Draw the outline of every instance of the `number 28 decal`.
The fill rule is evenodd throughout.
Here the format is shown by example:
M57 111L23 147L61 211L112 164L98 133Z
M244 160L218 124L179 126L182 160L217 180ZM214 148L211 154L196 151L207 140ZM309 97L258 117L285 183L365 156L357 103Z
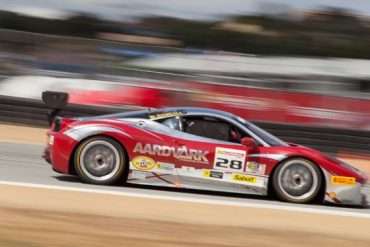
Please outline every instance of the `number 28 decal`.
M215 165L215 168L219 168L220 169L224 168L224 169L241 170L243 167L243 162L238 160L231 160L224 158L217 158Z
M219 148L217 147L215 152L214 169L233 171L243 171L244 169L245 160L246 156L246 151L238 150L237 149Z

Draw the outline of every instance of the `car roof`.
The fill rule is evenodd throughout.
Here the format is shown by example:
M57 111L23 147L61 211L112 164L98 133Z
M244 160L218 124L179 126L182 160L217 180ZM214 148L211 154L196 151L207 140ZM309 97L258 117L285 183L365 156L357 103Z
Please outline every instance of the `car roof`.
M150 112L150 114L158 111L159 112L182 112L185 114L183 115L200 114L207 114L218 115L226 117L230 117L234 116L233 114L226 112L218 110L206 108L196 107L169 107L165 108L161 108Z
M209 115L215 115L224 117L231 118L235 117L235 115L223 111L206 108L196 107L168 107L164 108L159 108L157 109L149 108L145 110L135 111L124 112L97 116L91 117L82 117L78 119L82 121L89 120L111 118L135 118L154 119L158 119L171 117L175 116L196 115L200 114Z

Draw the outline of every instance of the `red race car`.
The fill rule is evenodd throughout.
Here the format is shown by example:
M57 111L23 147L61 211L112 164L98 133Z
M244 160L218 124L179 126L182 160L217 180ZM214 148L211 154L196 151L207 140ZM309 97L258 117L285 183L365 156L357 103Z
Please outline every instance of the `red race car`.
M285 142L270 134L244 119L229 113L209 109L208 108L169 108L121 113L94 117L68 118L57 117L51 121L51 128L48 134L48 142L44 156L56 172L78 175L85 183L105 185L120 183L128 183L240 193L266 195L273 192L281 201L299 203L308 203L318 200L335 204L358 205L367 204L365 195L361 193L367 179L366 175L349 165L318 151L302 146ZM49 103L57 98L49 97ZM52 102L57 109L62 107Z

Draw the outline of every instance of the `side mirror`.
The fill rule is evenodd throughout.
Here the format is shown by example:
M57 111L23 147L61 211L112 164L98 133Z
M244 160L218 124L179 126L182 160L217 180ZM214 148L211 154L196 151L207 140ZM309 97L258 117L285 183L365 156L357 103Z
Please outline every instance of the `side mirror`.
M245 137L244 136L241 140L241 144L244 146L248 147L252 147L253 149L257 149L258 147L257 143L255 142L253 138Z

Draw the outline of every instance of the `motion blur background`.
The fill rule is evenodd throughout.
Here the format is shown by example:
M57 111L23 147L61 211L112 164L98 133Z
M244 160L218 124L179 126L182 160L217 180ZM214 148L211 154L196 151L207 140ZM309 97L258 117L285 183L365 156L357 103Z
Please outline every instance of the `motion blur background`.
M116 107L129 106L133 108L144 107L189 106L209 107L228 111L251 120L370 131L370 1L318 0L303 1L275 0L264 1L256 0L189 0L185 1L165 0L72 0L57 1L37 0L0 1L0 95L41 100L41 92L45 90L65 91L70 93L70 103Z
M370 176L370 0L0 0L0 247L39 246L215 246L369 246L369 209L353 209L315 205L306 207L289 205L260 198L231 195L188 192L173 195L172 191L146 189L138 187L100 187L84 184L74 177L55 173L41 160L48 124L46 114L49 110L41 100L41 92L48 90L69 92L69 104L61 113L67 115L90 115L152 107L181 106L193 106L213 108L231 112L252 121L282 139L318 149L353 165ZM363 192L370 195L368 185Z

